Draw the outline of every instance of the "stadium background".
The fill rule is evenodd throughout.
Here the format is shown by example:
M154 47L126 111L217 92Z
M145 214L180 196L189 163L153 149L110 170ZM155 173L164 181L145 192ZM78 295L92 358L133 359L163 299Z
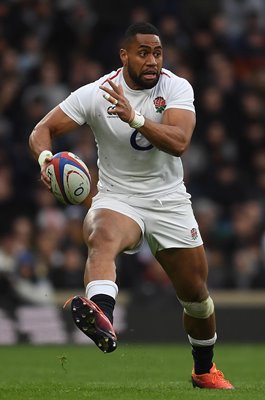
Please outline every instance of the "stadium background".
M28 137L35 124L53 107L75 89L120 66L118 53L121 37L128 24L138 21L150 21L159 27L164 46L165 66L177 74L188 79L195 89L197 124L191 146L183 158L185 170L185 183L192 196L194 209L206 247L210 267L209 284L217 306L219 336L224 340L264 340L265 274L265 146L264 103L265 81L265 4L263 0L193 0L113 1L109 2L73 0L7 0L0 3L0 322L0 344L12 344L18 342L49 343L84 342L87 338L74 330L68 312L60 309L68 295L83 292L83 271L86 254L82 239L82 221L87 209L83 206L61 207L39 182L39 168L28 151ZM121 255L117 260L120 293L116 313L116 327L122 339L130 341L149 340L148 330L152 329L156 341L186 340L181 328L181 311L167 278L145 246L140 253L134 256ZM94 139L86 126L55 142L54 150L70 150L77 154L88 164L95 184L97 173ZM156 322L158 313L161 322L158 328Z

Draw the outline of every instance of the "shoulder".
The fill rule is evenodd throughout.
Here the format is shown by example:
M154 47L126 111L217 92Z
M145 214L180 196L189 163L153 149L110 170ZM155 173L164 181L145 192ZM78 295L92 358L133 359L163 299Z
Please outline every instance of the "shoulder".
M184 78L183 78L164 68L162 68L160 76L161 76L161 83L165 88L169 88L169 90L173 88L177 91L189 90L193 91L191 84Z
M105 75L101 78L99 80L100 85L104 85L108 80L116 81L121 79L122 75L122 68L120 68L116 70L111 72L111 73Z
M194 103L194 94L193 89L189 82L185 78L180 77L168 70L162 68L161 74L161 78L159 81L160 88L160 92L163 93L164 100L167 109L172 108L185 109L190 110L194 112L195 111L193 101Z

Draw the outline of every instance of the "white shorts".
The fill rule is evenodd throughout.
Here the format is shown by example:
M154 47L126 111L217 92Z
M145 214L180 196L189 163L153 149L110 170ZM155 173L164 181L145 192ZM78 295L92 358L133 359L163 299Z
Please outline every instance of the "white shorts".
M92 205L89 212L96 209L109 209L118 212L127 216L134 220L140 227L142 231L142 239L134 249L125 251L126 253L131 254L136 253L140 248L145 237L154 256L160 250L171 248L191 248L199 246L203 244L202 240L189 198L183 198L180 203L177 194L173 193L165 195L160 199L139 198L117 194L102 193L100 192L93 198Z

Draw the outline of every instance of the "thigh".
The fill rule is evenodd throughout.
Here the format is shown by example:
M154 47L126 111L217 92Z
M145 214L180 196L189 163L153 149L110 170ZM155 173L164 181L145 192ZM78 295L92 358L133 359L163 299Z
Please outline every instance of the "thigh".
M83 229L84 239L89 248L97 249L102 253L107 253L111 256L114 256L127 249L132 249L137 246L141 239L142 232L140 226L131 218L121 213L108 209L98 208L89 211L84 221Z
M200 301L204 299L208 296L207 284L208 266L203 245L192 248L174 248L162 250L156 253L156 257L159 262L171 280L174 287L179 298L185 301Z
M140 227L140 237L136 245L131 246L131 245L124 247L124 252L131 254L138 252L142 244L145 231L145 225L141 216L134 205L128 205L128 197L123 195L113 195L102 193L98 193L93 199L92 204L86 219L87 221L85 225L86 230L90 230L93 225L94 215L97 215L98 210L111 211L115 213L105 213L114 217L113 222L111 217L107 227L111 226L111 230L107 229L107 233L114 231L117 238L119 238L119 235L124 236L124 228L126 231L124 239L127 240L127 239L131 240L130 235L134 233L136 229L138 235ZM119 227L115 233L115 226ZM103 226L107 226L104 220ZM84 237L88 237L86 232ZM121 220L121 226L118 225ZM97 222L96 226L98 226Z

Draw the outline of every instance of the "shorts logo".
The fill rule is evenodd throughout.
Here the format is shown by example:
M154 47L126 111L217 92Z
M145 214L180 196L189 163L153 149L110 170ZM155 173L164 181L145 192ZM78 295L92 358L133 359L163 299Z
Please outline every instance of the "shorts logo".
M166 106L166 101L163 97L159 96L157 97L153 100L153 104L154 103L156 110L156 112L161 113L165 110Z
M195 240L198 238L198 233L196 228L192 228L191 231L191 237L194 241Z

